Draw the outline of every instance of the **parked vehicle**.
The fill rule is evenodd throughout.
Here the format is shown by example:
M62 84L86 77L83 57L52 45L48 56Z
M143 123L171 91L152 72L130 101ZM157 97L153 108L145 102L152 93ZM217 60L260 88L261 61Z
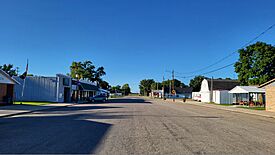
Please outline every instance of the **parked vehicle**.
M89 101L94 102L106 102L107 100L107 96L100 94L102 95L97 95L93 97L91 97L90 96Z

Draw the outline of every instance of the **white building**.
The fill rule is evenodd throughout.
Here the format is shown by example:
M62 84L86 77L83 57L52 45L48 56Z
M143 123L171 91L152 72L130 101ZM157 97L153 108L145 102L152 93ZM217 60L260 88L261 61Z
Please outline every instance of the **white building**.
M18 101L35 101L56 102L71 102L71 77L65 75L59 74L58 74L54 77L32 76L27 76L25 80L25 86L23 90L24 82L24 80L19 77L15 77L13 78L21 84L15 84L15 100ZM23 92L23 97L22 95Z
M205 79L202 81L200 93L201 98L201 102L213 102L219 104L228 104L232 103L232 94L229 94L229 90L240 84L239 83L237 80L231 80L209 79Z

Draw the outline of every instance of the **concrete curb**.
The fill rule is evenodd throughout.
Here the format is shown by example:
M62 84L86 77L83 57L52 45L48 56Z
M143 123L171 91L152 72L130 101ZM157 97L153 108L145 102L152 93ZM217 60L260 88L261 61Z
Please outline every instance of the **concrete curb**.
M265 117L271 118L275 119L275 114L274 116L272 115L264 114L260 114L256 112L256 113L251 111L250 112L248 108L246 111L245 109L241 110L237 109L238 108L234 109L223 107L217 107L221 105L210 106L204 105L208 103L202 103L198 104L194 103L187 102L189 101L185 102L175 101L175 102L168 100L162 100L163 102L170 103L177 103L188 104L197 106L201 106L203 107L216 109L228 111L233 112L239 113L243 113L247 114L260 116ZM155 100L154 98L153 100Z
M0 118L4 118L20 115L27 114L35 112L48 110L51 109L56 109L60 108L69 107L77 104L70 104L72 105L68 105L53 107L51 107L43 109L31 110L32 111L21 112L10 114L0 116Z

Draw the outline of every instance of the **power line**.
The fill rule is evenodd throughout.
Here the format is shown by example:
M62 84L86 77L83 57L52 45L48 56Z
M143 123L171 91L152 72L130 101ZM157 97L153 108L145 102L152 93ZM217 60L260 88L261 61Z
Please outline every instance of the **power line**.
M232 63L230 64L229 64L225 66L212 70L201 74L200 75L205 75L218 71L231 66L235 64L236 63ZM190 75L192 76L183 76L185 77L179 76L175 76L182 79L198 76L199 75Z
M217 64L230 57L239 51L235 51L233 52L228 55L224 57L212 64L203 68L190 72L186 72L184 73L176 72L179 74L187 74L199 72L209 68ZM242 46L240 47L243 48L244 48L255 41L263 35L273 28L274 28L275 24L272 25L266 29L261 33L259 34L255 37L246 43Z

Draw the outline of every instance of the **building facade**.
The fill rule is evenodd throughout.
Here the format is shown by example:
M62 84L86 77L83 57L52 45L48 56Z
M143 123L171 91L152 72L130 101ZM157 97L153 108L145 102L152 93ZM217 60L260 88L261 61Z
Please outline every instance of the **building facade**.
M275 112L275 78L271 80L261 85L260 84L260 88L264 88L266 92L266 110L269 111Z
M56 77L31 76L27 76L25 80L24 80L19 77L13 77L21 84L15 85L15 100L18 101L31 101L52 102L71 102L71 92L72 92L71 88L72 82L71 77L65 75L59 74L57 74Z
M200 101L203 102L213 102L219 104L231 104L232 102L232 94L229 94L229 90L233 89L235 86L239 85L239 82L236 80L232 80L208 79L204 79L202 82L201 86L200 95Z
M12 104L14 96L14 85L19 83L11 77L2 70L0 68L0 104Z

